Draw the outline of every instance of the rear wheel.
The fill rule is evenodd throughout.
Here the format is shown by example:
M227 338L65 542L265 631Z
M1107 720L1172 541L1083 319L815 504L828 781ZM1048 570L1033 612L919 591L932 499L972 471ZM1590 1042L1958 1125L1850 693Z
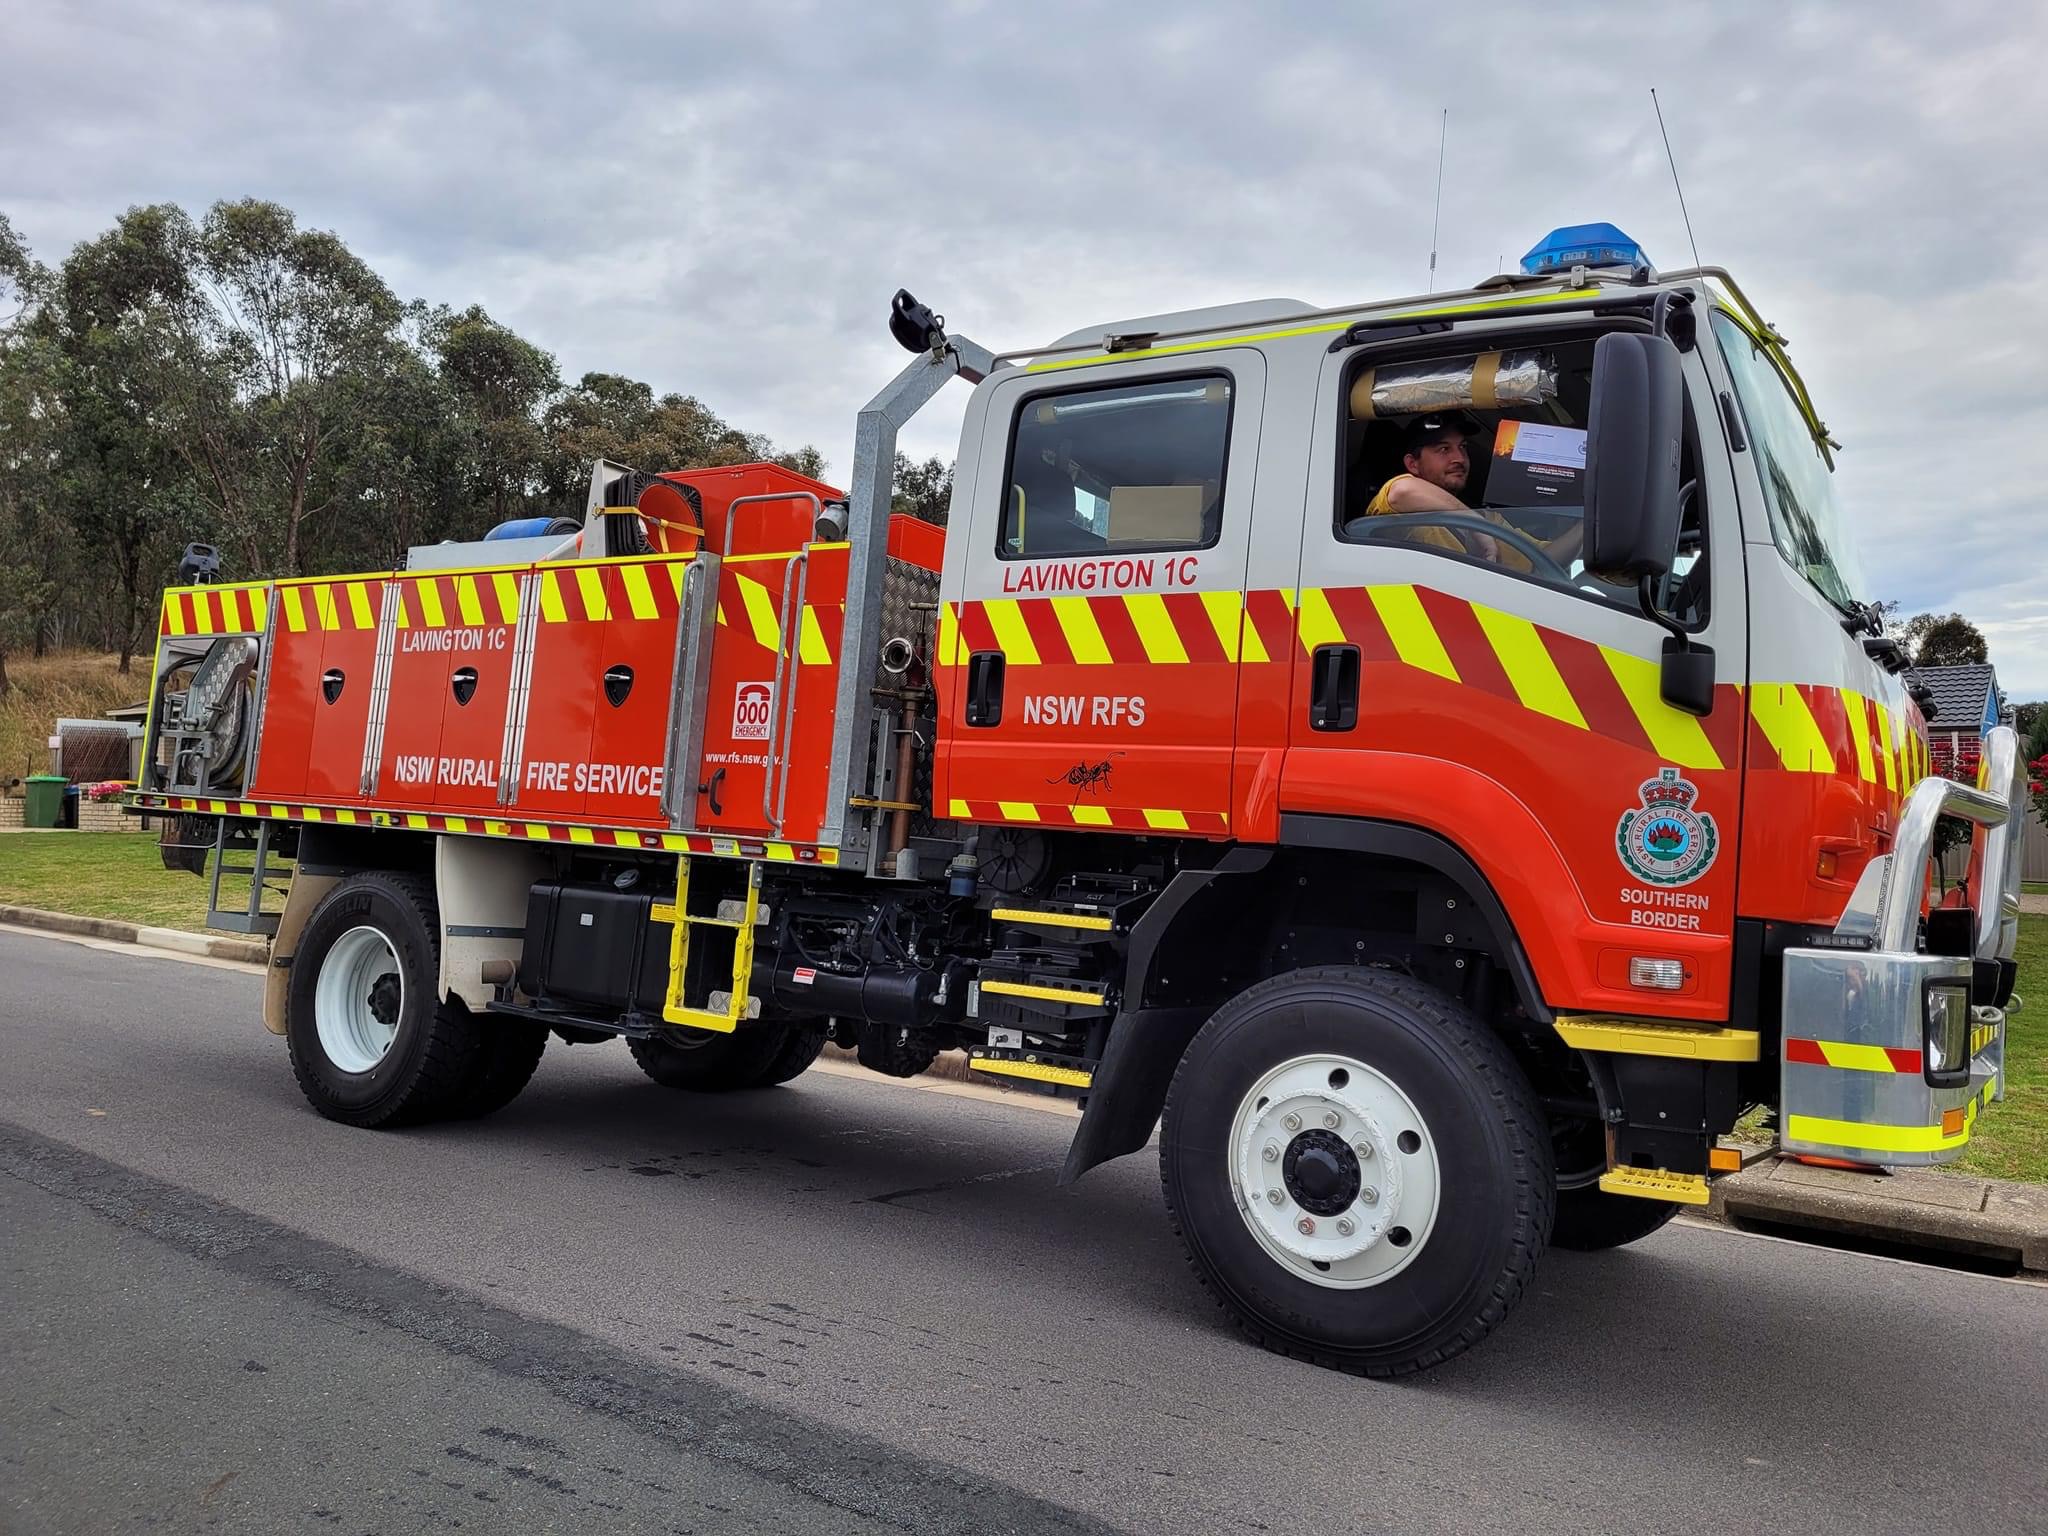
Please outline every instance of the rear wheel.
M633 1059L651 1079L664 1086L686 1091L715 1092L760 1088L787 1082L809 1067L819 1054L825 1039L825 1025L808 1021L766 1021L729 1033L682 1027L666 1028L659 1036L628 1039Z
M548 1025L494 1014L474 1023L479 1033L479 1050L467 1081L447 1112L451 1118L475 1119L491 1115L514 1100L532 1078L545 1049L549 1032ZM441 1006L445 1010L457 1010L464 1018L475 1020L461 1000L451 995Z
M1176 1071L1164 1113L1160 1165L1169 1209L1197 1275L1237 1326L1269 1349L1358 1374L1394 1377L1447 1360L1490 1332L1520 1298L1549 1235L1556 1194L1547 1129L1526 1078L1497 1037L1463 1006L1407 978L1348 966L1294 972L1259 984L1224 1006L1198 1033Z
M1594 1251L1626 1246L1664 1227L1682 1208L1675 1203L1614 1195L1592 1187L1559 1192L1552 1244L1569 1250Z
M310 917L293 958L287 998L287 1043L295 1075L309 1102L325 1117L366 1128L416 1122L446 1112L456 1101L474 1068L479 1046L477 1027L466 1011L450 1011L439 1002L438 918L431 886L418 876L373 871L350 876L332 889Z

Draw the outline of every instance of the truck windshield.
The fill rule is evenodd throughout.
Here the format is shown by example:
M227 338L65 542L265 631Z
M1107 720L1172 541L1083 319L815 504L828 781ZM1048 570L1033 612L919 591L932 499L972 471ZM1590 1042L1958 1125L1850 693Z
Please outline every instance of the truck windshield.
M1837 607L1850 607L1863 589L1862 572L1832 491L1831 470L1794 395L1768 354L1731 316L1716 310L1712 321L1733 381L1764 492L1773 539L1783 557Z

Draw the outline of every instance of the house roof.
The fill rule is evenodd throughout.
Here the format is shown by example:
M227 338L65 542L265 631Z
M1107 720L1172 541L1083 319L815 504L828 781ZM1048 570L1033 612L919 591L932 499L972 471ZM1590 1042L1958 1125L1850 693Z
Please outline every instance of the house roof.
M1996 692L1995 668L1988 664L1959 665L1916 668L1917 674L1934 692L1937 712L1930 724L1937 731L1980 732L1987 709L1987 697Z

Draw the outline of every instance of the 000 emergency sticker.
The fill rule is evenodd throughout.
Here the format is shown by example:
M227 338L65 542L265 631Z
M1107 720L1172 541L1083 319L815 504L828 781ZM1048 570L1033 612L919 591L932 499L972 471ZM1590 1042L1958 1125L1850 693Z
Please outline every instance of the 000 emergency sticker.
M747 681L737 684L734 703L731 735L734 740L764 740L768 738L772 699L771 684L758 681Z

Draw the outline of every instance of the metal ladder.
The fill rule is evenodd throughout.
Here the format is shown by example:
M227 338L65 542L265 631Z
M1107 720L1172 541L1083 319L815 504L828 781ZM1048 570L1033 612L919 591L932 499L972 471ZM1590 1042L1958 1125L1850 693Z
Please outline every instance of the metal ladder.
M748 863L744 897L719 899L710 913L692 911L690 892L691 858L678 856L677 890L672 904L656 904L649 913L653 922L671 924L668 985L662 1015L667 1023L726 1033L734 1031L741 1020L760 1017L761 1006L750 990L756 925L760 918L761 864ZM690 987L689 964L693 942L710 946L716 964L716 950L731 943L730 973L720 966L712 977L700 977L696 989ZM710 984L718 979L728 982L724 987Z

